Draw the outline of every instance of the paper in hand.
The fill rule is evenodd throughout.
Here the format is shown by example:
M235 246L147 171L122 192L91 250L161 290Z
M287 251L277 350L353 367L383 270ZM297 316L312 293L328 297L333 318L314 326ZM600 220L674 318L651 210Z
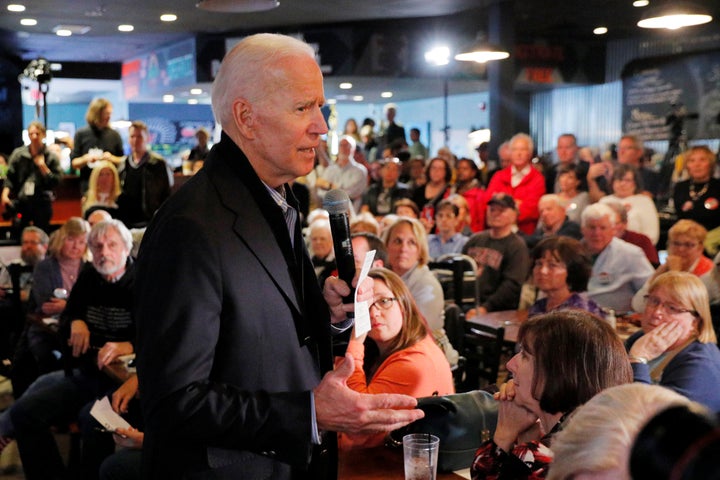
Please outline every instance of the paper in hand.
M358 337L369 331L371 327L369 312L369 306L367 301L359 302L357 300L357 290L355 296L355 335ZM361 271L357 283L359 284L366 278L369 271L371 269L376 251L375 250L371 250L366 253Z
M131 425L113 410L107 396L105 396L100 400L96 400L90 412L93 417L107 430L113 432L120 428L126 429L131 427Z

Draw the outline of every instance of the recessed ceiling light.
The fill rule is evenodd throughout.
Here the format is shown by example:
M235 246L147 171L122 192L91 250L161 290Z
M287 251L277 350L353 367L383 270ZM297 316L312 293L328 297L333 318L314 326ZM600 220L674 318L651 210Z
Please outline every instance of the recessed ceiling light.
M122 25L118 25L117 30L123 32L131 32L134 30L134 26L133 25L125 24L120 24Z
M160 20L164 22L172 22L177 20L177 15L168 13L169 14L163 14L160 16Z
M339 88L345 90L351 89L353 85L349 82L343 82L339 84Z
M635 7L644 7L649 5L649 0L635 0L632 5Z
M199 95L203 93L203 90L200 88L193 88L189 90L192 95Z
M166 103L172 103L174 100L174 96L170 94L165 94L167 95L163 95L162 100Z
M25 18L20 20L20 24L26 26L33 26L37 25L37 20L32 18Z
M85 25L60 24L53 27L52 31L61 36L79 35L83 35L90 31L92 27ZM69 33L58 33L61 31L66 32L71 32Z
M188 99L187 103L191 105L195 105L198 104L198 99Z
M602 35L607 33L608 31L609 30L605 27L596 27L593 31L594 34L598 35Z
M68 37L72 35L72 31L67 29L57 29L55 32L57 36L66 37Z
M382 92L381 95L382 98L391 98L393 96L393 92L387 91L386 92Z
M26 8L24 5L16 4L10 4L7 6L7 10L13 12L22 12L26 10Z
M280 4L279 0L200 0L196 5L196 7L204 10L218 12L241 13L264 11L278 7Z
M361 95L355 95L357 96L353 96L352 99L353 101L360 102L364 100L364 97Z

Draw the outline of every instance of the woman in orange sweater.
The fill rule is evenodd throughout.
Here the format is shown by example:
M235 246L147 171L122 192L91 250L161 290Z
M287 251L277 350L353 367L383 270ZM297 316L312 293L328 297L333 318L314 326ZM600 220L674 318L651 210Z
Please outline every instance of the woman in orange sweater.
M452 394L454 389L450 366L441 350L436 344L408 289L398 275L389 270L381 268L371 270L368 276L374 279L374 301L370 307L371 331L357 339L353 334L347 350L355 359L355 370L346 383L349 387L361 393L400 393L417 397ZM339 447L344 449L373 447L384 444L386 433L360 435L339 434Z

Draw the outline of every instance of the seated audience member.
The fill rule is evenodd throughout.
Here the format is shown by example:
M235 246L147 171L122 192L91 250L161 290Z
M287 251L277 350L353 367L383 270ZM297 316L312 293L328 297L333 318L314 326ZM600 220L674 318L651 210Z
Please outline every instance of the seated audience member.
M541 198L538 204L539 214L539 220L538 225L533 234L524 237L529 249L533 249L541 239L553 236L565 236L580 240L582 236L579 224L570 220L566 215L567 203L555 194L545 194Z
M531 162L533 155L534 143L528 134L520 133L512 137L510 141L511 159L511 166L503 169L496 173L491 179L486 192L486 198L491 198L494 194L502 192L511 196L517 204L517 223L518 229L526 234L531 234L535 229L539 215L538 210L538 201L545 192L545 181L543 175L533 167Z
M697 276L686 272L667 272L658 276L650 283L645 301L645 307L642 318L642 329L626 341L635 381L646 383L656 383L674 390L693 400L705 405L715 412L720 412L720 354L710 312L707 290Z
M630 382L632 378L631 369L621 341L610 325L594 315L578 310L565 310L532 317L520 326L518 337L519 352L507 362L507 370L513 374L512 380L502 385L495 397L500 402L496 429L492 438L480 446L471 467L472 479L504 478L511 479L534 479L545 478L553 456L551 448L555 436L564 426L570 414L578 407L606 388Z
M616 231L615 236L642 249L646 257L654 268L660 265L658 253L656 248L648 237L641 233L632 231L627 229L628 223L627 209L619 202L614 201L603 203L613 209L616 213L615 224Z
M720 456L720 430L717 419L703 412L699 412L690 406L675 406L658 413L644 426L635 439L630 456L629 463L630 474L634 480L707 480L720 478L720 464L717 460Z
M351 234L363 232L367 232L380 236L380 225L373 215L368 212L364 212L357 215L350 220L350 230Z
M704 226L708 231L720 227L720 179L714 178L713 174L715 170L716 158L715 154L706 146L693 146L685 154L686 163L685 168L690 178L675 185L673 193L674 207L678 218L694 220Z
M454 389L451 371L443 353L435 343L428 325L419 311L407 287L395 273L383 268L370 270L369 276L374 279L374 302L370 307L372 330L358 338L352 335L347 351L355 358L355 371L347 380L347 385L354 390L364 393L401 393L416 397L452 394ZM359 435L339 434L339 447L345 449L378 446L384 444L386 433Z
M461 158L457 161L456 170L456 180L451 190L451 194L456 194L460 195L466 200L468 207L468 213L471 219L468 224L472 232L477 232L483 230L485 221L485 205L484 201L485 191L479 179L480 172L476 163L472 160L468 158Z
M603 203L616 201L621 203L626 209L628 213L628 229L644 234L652 241L653 245L657 244L660 232L658 212L652 199L646 195L642 194L642 185L638 170L630 165L621 164L616 167L612 177L612 194L604 197L599 201Z
M121 185L117 169L113 163L109 161L104 160L96 162L90 174L87 192L82 201L82 210L85 218L96 209L102 209L106 210L112 214L117 214L118 206L117 201L121 191Z
M398 182L402 166L397 158L387 158L381 161L380 181L372 184L364 193L362 201L361 212L371 212L375 217L380 217L391 213L393 204L400 198L410 198L410 191L406 185Z
M659 386L630 383L609 388L599 393L577 409L570 418L565 428L557 434L553 443L554 458L547 479L552 480L584 480L596 479L631 480L629 465L630 454L636 437L645 424L658 413L668 408L678 406L688 407L694 410L703 411L703 407L668 389Z
M581 177L577 165L566 165L558 168L558 186L557 195L567 203L566 214L570 220L579 224L580 223L582 211L590 204L590 199L587 191L580 190L581 181L585 176Z
M92 263L83 269L71 294L61 320L61 331L69 346L74 363L69 366L70 376L63 371L53 372L40 377L36 383L42 383L42 387L32 388L9 408L9 415L27 479L66 478L66 470L51 431L51 426L70 420L90 401L115 390L116 382L103 372L102 368L116 360L119 356L132 353L135 330L132 312L132 288L134 281L134 265L128 254L132 246L131 234L119 220L98 223L89 234L89 243L93 258Z
M425 184L426 183L425 172L425 160L421 158L412 158L406 162L403 169L404 175L402 176L408 178L407 184L410 189L413 190Z
M472 235L463 248L463 253L473 257L478 267L478 313L517 309L520 297L521 288L529 270L530 261L527 247L522 239L512 231L518 215L516 204L509 194L500 193L493 196L488 203L486 218L487 218L488 230Z
M385 245L381 239L373 233L365 232L360 232L351 234L351 240L355 262L356 272L360 272L367 252L374 250L375 252L372 268L381 268L385 266L388 260L387 250Z
M666 262L657 268L654 274L643 287L634 297L632 304L635 311L644 311L644 296L647 292L648 286L658 275L670 271L680 271L692 273L698 277L707 288L710 304L716 304L720 302L720 286L718 282L720 278L717 268L712 260L703 255L703 243L707 235L706 229L695 221L684 219L675 223L668 232L668 256Z
M428 162L425 170L425 174L427 181L424 185L416 188L411 194L411 198L422 211L429 209L432 213L436 210L438 203L449 195L450 189L450 182L452 178L452 170L447 160L439 157L435 157Z
M455 253L461 253L463 247L468 240L468 237L456 232L459 211L456 205L446 199L439 203L435 211L435 219L436 233L428 235L429 251L429 255L433 260L444 254Z
M602 308L611 309L620 314L630 311L632 298L653 273L653 268L640 248L615 237L617 215L608 205L597 203L587 207L582 216L583 242L593 258L592 274L588 284L588 295Z
M446 199L448 200L458 207L458 223L457 221L456 231L466 236L470 236L474 233L472 229L472 225L474 221L470 213L468 201L461 195L457 194L452 194ZM483 229L485 220L484 219L484 212L482 216L483 220L483 227L478 230L479 231Z
M572 238L559 236L543 239L532 251L533 268L532 272L534 284L545 296L534 303L529 310L529 316L564 309L577 309L584 310L602 317L604 316L598 305L587 296L587 285L592 269L592 263L590 257L582 243Z
M450 344L444 329L444 297L442 288L438 280L428 268L429 257L427 236L423 227L418 220L400 217L382 234L387 250L388 256L387 267L399 276L407 286L420 312L428 323L437 342L445 352L449 362L453 365L457 363L458 354Z
M65 309L67 295L72 291L82 269L89 256L87 245L87 238L90 227L86 221L78 217L72 217L55 232L50 240L47 257L36 265L33 274L33 283L27 311L39 317L52 317L56 320ZM14 395L17 399L39 375L62 368L60 357L64 349L61 341L55 332L36 322L27 322L18 342L13 361L12 383Z
M355 211L360 209L363 194L368 184L368 173L366 167L355 161L353 157L356 151L356 140L351 136L345 135L340 138L338 146L338 153L335 161L328 166L316 180L315 184L319 198L324 199L325 195L329 190L338 189L345 191L348 195Z
M412 200L408 198L403 198L394 202L393 207L393 213L399 216L407 217L411 218L418 219L420 215L420 211L416 203Z
M546 181L546 193L559 193L561 189L559 180L560 172L568 167L573 168L573 171L577 170L577 178L582 179L579 185L579 189L587 192L586 177L589 164L580 157L580 150L577 144L577 140L575 135L571 133L566 133L558 136L556 147L556 154L558 162L550 166L545 170L544 174Z
M99 209L94 211L87 216L87 220L91 228L96 224L105 221L113 219L111 215L107 210Z
M308 229L310 240L311 261L315 269L316 274L322 285L327 278L336 268L335 256L334 256L332 235L329 221L323 219L319 219L314 221L309 225Z
M165 160L159 155L150 150L148 144L149 134L147 125L140 121L134 121L129 128L129 140L131 151L126 157L118 169L122 186L122 192L117 201L119 207L118 216L129 228L146 226L156 211L171 193L172 181L172 175Z

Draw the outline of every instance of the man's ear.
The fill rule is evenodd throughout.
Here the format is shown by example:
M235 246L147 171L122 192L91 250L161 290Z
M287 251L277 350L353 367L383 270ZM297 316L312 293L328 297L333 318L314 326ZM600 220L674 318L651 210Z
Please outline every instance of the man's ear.
M379 259L377 259L373 261L372 268L382 268L384 267L384 263L383 260Z
M254 139L255 134L254 131L254 127L255 121L253 108L249 101L242 97L235 99L233 106L233 118L239 133L244 137L248 139Z

